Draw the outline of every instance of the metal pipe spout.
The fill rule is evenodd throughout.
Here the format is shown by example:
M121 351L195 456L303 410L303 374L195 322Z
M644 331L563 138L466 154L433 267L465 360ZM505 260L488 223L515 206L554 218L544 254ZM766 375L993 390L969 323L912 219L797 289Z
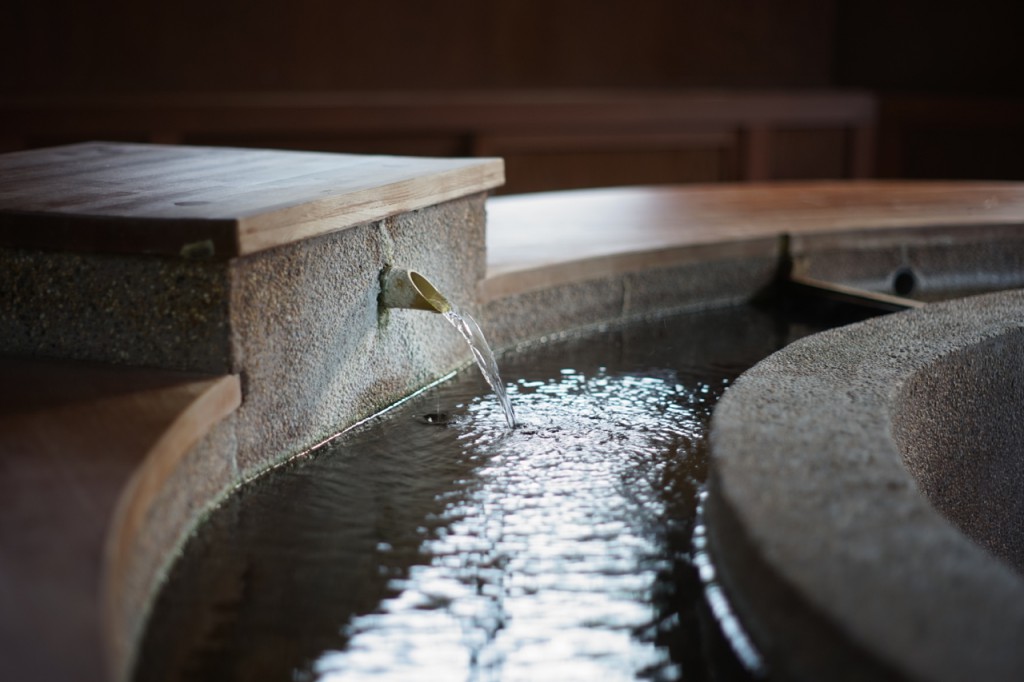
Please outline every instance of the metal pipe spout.
M414 271L390 267L386 267L380 275L381 289L378 299L381 306L387 308L413 309L444 314L452 310L451 304L424 276Z

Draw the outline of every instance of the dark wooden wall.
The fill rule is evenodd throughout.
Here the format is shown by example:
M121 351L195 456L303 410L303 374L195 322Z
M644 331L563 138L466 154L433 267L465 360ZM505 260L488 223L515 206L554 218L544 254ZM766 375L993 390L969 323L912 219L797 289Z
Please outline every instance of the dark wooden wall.
M841 87L866 88L878 94L881 103L880 116L878 174L890 177L1024 179L1024 3L1007 0L976 0L969 2L922 0L842 0L837 6L834 84Z
M835 77L836 84L871 88L881 92L952 95L1024 96L1024 39L1024 4L1010 0L945 1L941 0L844 0L838 6L837 17Z
M7 92L98 92L232 91L626 87L822 87L830 85L835 19L835 0L589 0L94 0L5 0L4 40L0 42L0 89Z
M35 98L68 117L80 116L74 98L133 95L166 97L244 93L296 94L410 91L563 92L581 89L681 91L708 89L794 91L856 88L876 93L879 103L877 172L883 176L1024 178L1024 30L1022 2L981 0L969 3L915 0L591 0L227 0L5 0L0 11L0 148L68 141L83 132L22 135L11 118L4 120L4 103ZM190 141L414 153L472 153L472 146L455 139L426 139L414 130L380 139L359 134L296 138L286 130L196 136ZM850 166L841 131L803 128L782 132L775 138L777 177L832 177ZM628 150L628 164L664 169L652 175L617 165L607 180L670 181L737 179L746 175L728 155L712 158L681 149L652 161L650 147ZM542 186L559 186L558 166L578 168L591 162L562 150L517 161L534 179L552 175ZM137 138L155 137L152 130L139 131ZM588 184L586 176L567 184Z

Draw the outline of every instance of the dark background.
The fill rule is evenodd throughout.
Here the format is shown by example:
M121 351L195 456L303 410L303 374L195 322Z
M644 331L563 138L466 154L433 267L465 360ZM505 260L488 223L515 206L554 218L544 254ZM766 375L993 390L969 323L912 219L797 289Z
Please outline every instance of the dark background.
M877 99L872 174L884 177L1024 179L1024 13L1017 2L945 2L869 0L442 0L434 2L385 0L101 0L6 0L1 11L0 148L12 149L94 138L440 155L478 153L480 146L417 126L414 114L372 134L350 123L312 128L288 117L312 94L409 93L436 95L452 92L526 93L543 107L543 95L597 89L625 99L651 92L865 90ZM580 176L585 165L616 166L615 181L735 180L747 176L730 155L705 156L683 139L629 146L617 128L597 144L571 145L564 149L490 146L485 151L509 156L521 173L544 177L542 188L609 183ZM771 177L843 177L842 139L812 127L780 132ZM223 113L216 98L237 93L273 95L279 118L260 129L245 125L247 104ZM176 118L170 121L137 111L139 100ZM232 134L229 117L237 117L239 133Z

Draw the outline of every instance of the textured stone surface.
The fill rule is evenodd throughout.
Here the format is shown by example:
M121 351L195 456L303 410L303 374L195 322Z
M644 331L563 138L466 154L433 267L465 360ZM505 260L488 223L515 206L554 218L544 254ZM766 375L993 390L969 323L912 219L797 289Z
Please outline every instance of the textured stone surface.
M224 262L130 255L78 254L0 250L0 348L2 352L241 375L245 395L238 422L243 476L248 476L329 436L467 362L470 356L461 338L440 316L416 311L378 311L379 274L387 264L420 271L457 305L475 313L476 283L484 275L484 195L479 194Z
M419 271L455 304L473 310L475 285L483 270L483 195L477 195L256 254L232 261L231 323L234 359L233 370L242 375L244 400L238 412L240 469L244 478L258 472L271 463L301 451L363 417L368 416L470 360L465 342L440 315L414 310L378 310L379 274L388 265Z
M747 300L772 281L778 266L777 254L770 243L762 252L745 258L713 259L633 271L533 290L489 302L484 306L483 319L490 343L497 348L503 348L544 336L589 326L673 311L696 310L735 305Z
M908 379L901 391L894 417L894 433L906 465L931 503L959 529L1024 575L1024 421L1021 417L1024 398L1024 329L1018 329L950 353Z
M874 291L907 294L896 290L897 274L908 271L913 273L913 288L909 295L915 298L929 299L958 297L986 291L1024 286L1024 234L1018 225L999 225L922 227L875 231L852 230L848 232L795 234L791 238L794 271L802 275L831 282L842 283Z
M776 674L799 679L870 678L890 674L918 680L1020 679L1024 674L1024 578L962 533L926 497L904 464L899 442L919 448L907 461L946 462L948 441L935 437L925 416L964 421L973 416L951 412L959 406L936 400L922 410L904 407L925 387L946 383L954 393L973 384L958 382L957 376L971 375L975 386L1002 372L1020 377L1024 355L1003 350L1005 344L1020 349L1024 322L1024 292L1009 292L940 304L820 334L796 343L765 360L740 378L717 406L711 429L712 476L709 508L710 538L725 586ZM1016 433L1016 425L1004 427L987 439L992 459L1015 462L1018 450L996 454ZM995 409L1011 419L1020 406L1011 391L1008 406ZM943 464L946 476L957 476L959 467ZM968 496L981 493L967 481ZM977 456L971 450L955 456Z
M230 365L227 318L228 294L227 272L222 264L208 261L146 256L125 256L0 249L0 352L45 357L57 357L153 367L221 373L228 371Z

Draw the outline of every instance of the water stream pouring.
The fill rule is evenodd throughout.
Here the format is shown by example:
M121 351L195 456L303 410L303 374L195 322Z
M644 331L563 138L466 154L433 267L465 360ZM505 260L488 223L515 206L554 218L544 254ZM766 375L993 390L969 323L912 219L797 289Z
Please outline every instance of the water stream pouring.
M494 392L502 408L509 428L516 427L516 418L504 384L500 377L495 357L478 324L469 314L461 312L422 275L414 271L396 268L386 268L381 275L381 292L379 298L380 305L387 308L400 308L422 310L441 314L456 328L466 341L484 377Z

